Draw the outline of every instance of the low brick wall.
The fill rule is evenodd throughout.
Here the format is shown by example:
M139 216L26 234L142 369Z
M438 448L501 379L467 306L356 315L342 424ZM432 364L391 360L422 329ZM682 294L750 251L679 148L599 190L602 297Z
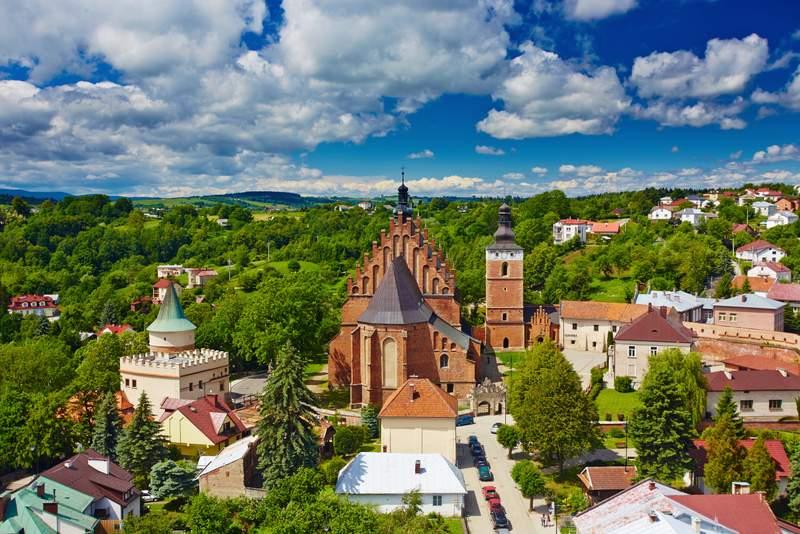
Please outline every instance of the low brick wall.
M791 333L775 331L751 329L726 326L720 326L704 323L683 322L684 326L691 329L697 338L736 340L747 343L768 344L795 350L800 350L800 336Z
M695 344L695 351L701 353L704 360L711 361L723 361L727 359L739 356L758 356L767 359L772 359L792 364L797 364L798 354L796 350L782 347L765 346L764 344L744 341L735 341L724 339L712 339L698 338Z

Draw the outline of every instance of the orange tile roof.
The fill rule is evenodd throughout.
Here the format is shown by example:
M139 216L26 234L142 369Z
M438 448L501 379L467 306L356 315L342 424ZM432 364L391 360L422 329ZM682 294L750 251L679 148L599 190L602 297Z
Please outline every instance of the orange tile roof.
M608 302L583 301L561 301L560 317L567 319L604 320L623 322L630 322L648 311L648 306L641 304L616 303Z
M636 478L637 470L635 466L590 466L584 468L578 475L579 479L589 491L623 490L633 485L633 480Z
M768 292L775 284L775 279L764 277L750 277L743 275L736 275L731 282L732 287L739 289L743 287L745 279L748 279L751 291L756 292Z
M458 415L457 399L432 383L429 379L413 377L409 379L394 392L390 396L385 402L378 417L415 417L438 418L454 418Z
M769 370L784 369L793 374L800 375L800 364L772 357L753 355L739 355L723 360L723 364L728 368L734 368L731 370Z

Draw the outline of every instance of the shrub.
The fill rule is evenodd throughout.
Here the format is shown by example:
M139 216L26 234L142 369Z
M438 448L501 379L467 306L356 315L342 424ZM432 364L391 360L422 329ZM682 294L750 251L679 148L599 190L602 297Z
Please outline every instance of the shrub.
M622 429L618 428L612 428L612 429L607 432L607 433L609 437L618 438L624 438L624 432Z
M348 455L355 454L363 444L365 439L366 433L362 427L358 426L338 426L334 438L334 449L337 455Z
M614 388L617 392L624 393L633 392L632 381L632 377L626 376L619 376L614 378Z
M324 475L326 484L331 485L335 485L337 481L339 471L346 465L346 461L340 457L334 456L329 460L320 465L320 469Z
M287 265L288 270L292 272L296 272L300 271L301 267L300 263L296 260L290 260Z
M591 379L591 383L593 386L597 384L602 384L603 380L603 376L604 376L606 369L605 365L602 365L594 367L590 370Z

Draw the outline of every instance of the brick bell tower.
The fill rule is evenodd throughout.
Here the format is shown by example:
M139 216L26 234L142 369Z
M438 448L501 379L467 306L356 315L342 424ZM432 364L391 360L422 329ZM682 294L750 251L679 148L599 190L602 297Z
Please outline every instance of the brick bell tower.
M499 209L498 228L494 235L495 242L486 248L486 343L496 351L509 350L524 350L526 346L524 313L523 260L523 249L514 242L514 233L511 227L511 208L504 203Z

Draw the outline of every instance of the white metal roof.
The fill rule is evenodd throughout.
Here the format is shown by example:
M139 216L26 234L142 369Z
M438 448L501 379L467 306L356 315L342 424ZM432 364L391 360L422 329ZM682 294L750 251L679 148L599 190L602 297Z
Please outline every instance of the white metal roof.
M716 303L716 306L725 307L749 308L762 309L779 309L785 306L785 303L767 298L754 293L748 293L750 294L739 295L722 300Z
M197 476L198 478L215 470L230 464L243 458L251 445L257 440L257 436L248 436L224 448L222 451L203 467L199 463L197 468L203 468Z
M440 454L381 453L361 452L340 471L336 487L336 494L359 494L370 495L405 494L416 489L422 494L467 494L463 477L459 469ZM421 474L415 474L415 463L418 459L421 463Z

